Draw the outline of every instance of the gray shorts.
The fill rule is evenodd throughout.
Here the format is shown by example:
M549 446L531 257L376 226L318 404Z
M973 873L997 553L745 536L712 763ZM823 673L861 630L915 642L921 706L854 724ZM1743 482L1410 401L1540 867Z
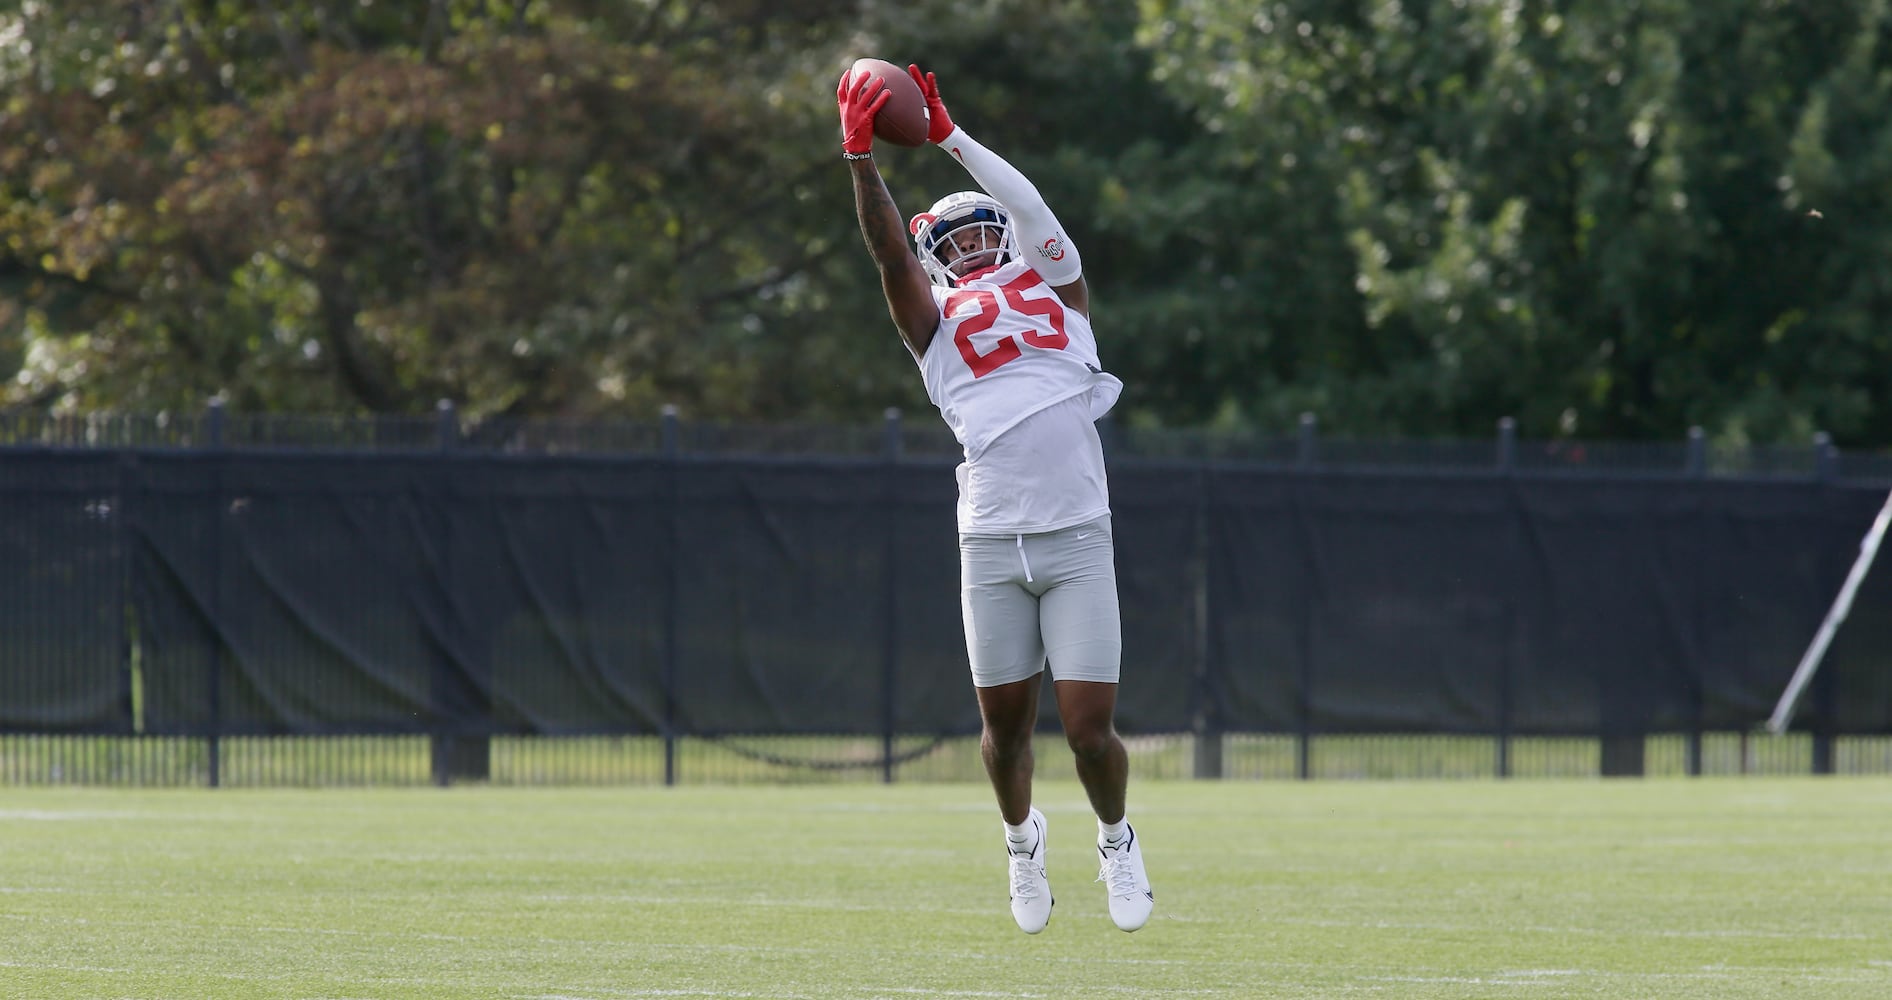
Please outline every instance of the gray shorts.
M990 687L1035 677L1049 665L1054 679L1118 683L1121 663L1121 624L1114 566L1114 546L1109 515L1086 524L1054 532L1003 536L961 536L962 612L973 681L976 687Z

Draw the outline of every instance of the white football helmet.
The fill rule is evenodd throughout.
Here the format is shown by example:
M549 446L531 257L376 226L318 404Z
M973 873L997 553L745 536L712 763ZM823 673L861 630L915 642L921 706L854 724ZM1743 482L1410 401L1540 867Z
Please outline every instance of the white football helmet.
M1005 263L1017 258L1017 249L1009 212L996 200L981 192L963 191L939 199L928 212L913 217L909 228L915 242L920 263L934 285L953 288L959 276ZM983 227L985 238L979 248L964 251L952 237L974 227Z

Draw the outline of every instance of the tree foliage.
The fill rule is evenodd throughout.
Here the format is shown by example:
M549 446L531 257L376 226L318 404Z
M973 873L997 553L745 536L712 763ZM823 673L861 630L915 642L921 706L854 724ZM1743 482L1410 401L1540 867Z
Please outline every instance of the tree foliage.
M1145 3L1144 39L1158 54L1157 75L1195 106L1206 127L1257 153L1257 170L1294 193L1271 223L1298 240L1325 229L1301 287L1330 289L1318 279L1349 271L1355 297L1323 294L1288 303L1282 321L1317 355L1296 360L1293 388L1326 413L1361 429L1484 432L1498 414L1515 414L1530 433L1673 438L1692 423L1732 439L1797 439L1824 427L1848 440L1886 442L1892 429L1884 409L1884 257L1849 243L1886 226L1888 17L1879 0L1810 5L1768 0L1437 0L1249 3L1184 0ZM1333 238L1344 238L1352 266L1334 262Z
M818 116L800 84L826 64L796 42L821 36L816 4L554 4L438 0L425 4L313 2L147 4L127 23L110 0L27 8L9 29L22 41L0 138L9 253L3 262L25 346L16 393L77 406L190 407L221 391L242 407L409 411L449 397L492 412L589 412L685 397L711 407L742 396L754 375L738 357L745 320L760 299L800 273L802 220L773 210L780 187L810 173Z
M666 401L718 419L864 419L888 405L925 406L912 365L889 329L834 151L833 79L857 55L919 61L938 72L956 117L1032 176L1083 247L1107 362L1126 378L1125 419L1146 424L1287 426L1303 410L1342 432L1481 435L1509 414L1531 435L1674 439L1695 423L1726 440L1799 440L1822 428L1849 444L1892 444L1892 262L1891 18L1886 0L1724 0L983 0L977 3L682 0L26 0L0 20L0 400L67 408L193 409L219 393L244 410L420 412L444 397L480 414L646 415ZM970 181L934 151L886 149L878 159L908 214Z

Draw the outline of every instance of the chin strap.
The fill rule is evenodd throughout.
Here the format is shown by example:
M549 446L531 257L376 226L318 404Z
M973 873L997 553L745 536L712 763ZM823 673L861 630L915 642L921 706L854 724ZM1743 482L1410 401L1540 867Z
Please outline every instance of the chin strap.
M937 145L959 161L984 190L1005 207L1010 215L1019 255L1048 283L1054 286L1068 284L1082 276L1081 259L1076 246L1064 233L1055 216L1036 188L1023 174L1001 157L973 139L961 128L956 128Z

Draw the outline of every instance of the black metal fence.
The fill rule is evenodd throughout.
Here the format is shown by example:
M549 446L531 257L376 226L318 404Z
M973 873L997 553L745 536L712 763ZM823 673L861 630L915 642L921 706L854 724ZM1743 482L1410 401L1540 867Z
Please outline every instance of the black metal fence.
M0 414L0 780L215 784L974 778L976 717L959 632L950 437L934 420L828 427L466 421L449 408L429 418L238 417L216 408L187 418ZM1801 448L1714 448L1703 437L1646 445L1520 441L1507 423L1488 441L1373 442L1322 438L1312 420L1283 436L1107 428L1126 642L1121 718L1142 773L1239 777L1892 770L1892 590L1871 576L1787 739L1754 737L1831 601L1892 478L1892 459L1842 453L1821 439Z

